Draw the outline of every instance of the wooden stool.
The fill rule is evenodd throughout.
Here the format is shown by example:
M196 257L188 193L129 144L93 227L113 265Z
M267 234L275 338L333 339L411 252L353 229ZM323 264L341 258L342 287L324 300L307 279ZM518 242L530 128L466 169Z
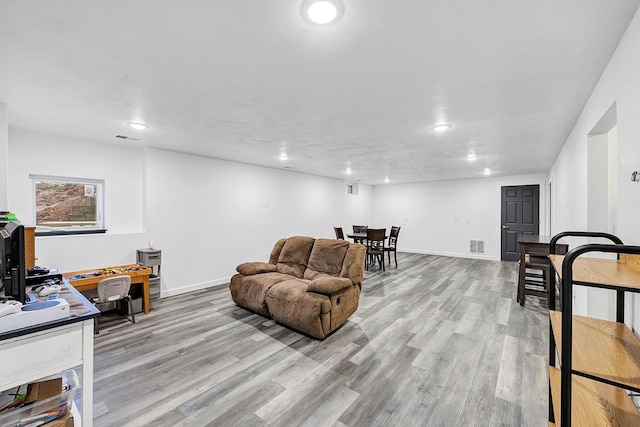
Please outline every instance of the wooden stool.
M545 256L525 255L525 262L524 277L520 278L518 283L517 300L521 306L524 305L526 295L532 295L544 298L548 298L548 285L551 274L550 260Z

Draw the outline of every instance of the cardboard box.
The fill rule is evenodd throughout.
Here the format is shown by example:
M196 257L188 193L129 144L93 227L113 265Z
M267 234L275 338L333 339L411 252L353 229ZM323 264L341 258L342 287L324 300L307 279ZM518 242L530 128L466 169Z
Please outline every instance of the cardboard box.
M59 394L63 391L62 384L62 377L49 380L41 381L29 384L27 388L27 392L25 400L25 403L29 403L41 401Z
M0 412L0 426L33 425L42 425L60 427L73 426L74 422L69 412L75 396L76 391L80 389L77 374L72 370L64 370L61 378L56 378L52 380L45 380L32 383L27 386L27 397L31 403L20 407ZM64 422L61 424L55 424L60 421Z
M57 419L42 425L39 427L74 427L74 423L73 416L69 413Z

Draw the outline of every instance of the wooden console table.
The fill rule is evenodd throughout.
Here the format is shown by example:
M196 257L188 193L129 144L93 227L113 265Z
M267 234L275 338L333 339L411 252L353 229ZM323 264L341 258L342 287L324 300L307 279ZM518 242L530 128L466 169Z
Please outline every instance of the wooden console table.
M149 277L152 272L151 268L146 267L142 267L136 264L126 265L95 269L78 271L67 272L63 273L64 278L79 291L85 291L97 289L97 285L99 281L105 278L113 276L126 275L131 277L131 284L141 284L143 287L143 304L145 314L148 314L150 309L149 302ZM82 276L84 277L74 279L73 276Z

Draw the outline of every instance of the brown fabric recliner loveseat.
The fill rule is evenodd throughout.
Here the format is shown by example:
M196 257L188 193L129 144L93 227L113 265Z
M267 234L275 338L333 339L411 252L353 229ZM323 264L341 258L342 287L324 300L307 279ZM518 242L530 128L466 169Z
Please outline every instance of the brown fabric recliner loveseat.
M278 240L273 248L268 262L249 262L238 265L236 269L238 273L231 278L230 287L232 298L237 305L272 319L280 323L319 339L323 339L340 326L357 310L363 278L366 248L359 244L353 244L343 240L323 239L315 239L310 237L296 236Z

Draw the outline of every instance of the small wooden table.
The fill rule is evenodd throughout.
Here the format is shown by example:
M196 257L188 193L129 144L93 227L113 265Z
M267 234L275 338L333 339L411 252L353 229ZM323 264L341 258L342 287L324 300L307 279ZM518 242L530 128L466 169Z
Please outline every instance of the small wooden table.
M521 234L517 242L519 245L520 253L517 300L523 306L527 289L525 286L527 262L527 255L531 258L533 257L539 265L535 267L544 270L544 275L547 281L552 282L554 278L551 273L551 267L548 258L550 252L550 248L549 244L552 237L543 235L527 235ZM564 244L556 244L556 251L564 255L568 249L568 245ZM529 291L528 293L540 296L548 296L538 291ZM547 284L547 290L549 295L554 291L554 287Z
M131 277L131 284L141 284L143 287L143 303L145 315L149 313L149 277L152 272L151 268L141 266L137 264L128 264L130 265L115 266L111 267L87 270L68 272L63 273L64 278L79 291L95 290L99 281L105 278L114 276L125 275ZM76 276L83 276L81 278Z

